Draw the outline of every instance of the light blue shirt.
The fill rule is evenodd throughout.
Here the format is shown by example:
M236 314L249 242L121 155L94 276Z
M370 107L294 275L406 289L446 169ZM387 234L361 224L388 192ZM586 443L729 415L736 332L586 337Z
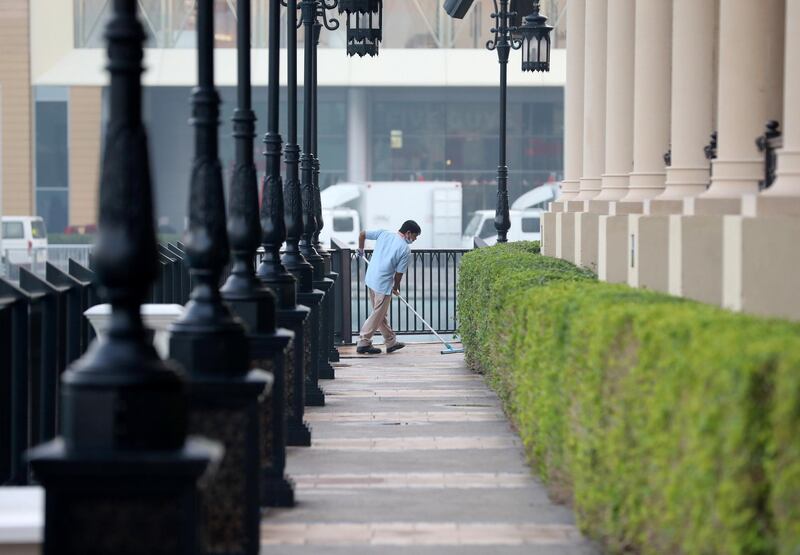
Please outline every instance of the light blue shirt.
M366 231L366 239L376 241L365 279L365 284L376 293L391 295L394 283L394 273L405 273L408 266L410 247L404 238L396 232L392 232L385 230Z

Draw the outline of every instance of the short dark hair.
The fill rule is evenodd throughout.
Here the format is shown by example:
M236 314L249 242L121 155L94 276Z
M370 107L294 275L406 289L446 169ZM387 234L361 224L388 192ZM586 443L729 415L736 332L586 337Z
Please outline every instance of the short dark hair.
M411 232L417 234L421 234L421 229L419 225L415 221L411 220L406 220L402 225L399 231L400 233L404 233Z

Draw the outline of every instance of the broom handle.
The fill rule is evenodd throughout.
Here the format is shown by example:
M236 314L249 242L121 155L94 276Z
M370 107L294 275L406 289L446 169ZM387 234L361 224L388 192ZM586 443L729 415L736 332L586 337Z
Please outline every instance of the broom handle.
M401 294L396 295L428 328L442 343L449 347L449 345L433 328L404 298ZM369 261L366 256L362 256L363 260L364 260L366 265L369 266Z

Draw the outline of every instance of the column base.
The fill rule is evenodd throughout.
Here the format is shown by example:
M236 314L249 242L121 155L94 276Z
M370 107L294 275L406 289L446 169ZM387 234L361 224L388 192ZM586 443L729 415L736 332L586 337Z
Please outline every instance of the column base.
M723 216L713 215L691 216L669 215L669 293L718 306L722 304L722 259L723 237Z
M782 196L770 194L772 189L768 189L766 192L756 195L747 195L742 198L742 209L741 214L748 217L771 216L796 217L800 217L800 196Z
M268 480L262 478L261 487L261 507L292 507L295 505L294 484L290 478L284 477L271 478Z
M28 455L36 477L46 490L44 535L42 553L98 553L99 546L103 546L102 553L124 553L134 555L148 555L167 552L179 555L191 555L200 552L201 517L198 510L200 496L197 483L208 467L213 469L222 457L222 445L202 439L189 439L179 452L152 452L76 453L68 451L60 438L32 449Z
M311 430L305 422L298 422L289 422L287 429L287 445L292 446L307 447L311 445Z
M575 214L575 264L597 272L599 223L599 215L594 213L586 212Z
M626 283L628 279L628 216L616 216L600 215L598 226L598 279L612 283Z
M543 255L552 257L556 256L557 228L557 214L554 212L547 212L542 215L542 230L541 241L542 253Z
M725 216L724 220L723 249L724 270L723 293L723 304L727 308L763 316L800 320L800 297L794 277L800 273L800 218L793 217L759 217Z
M225 453L214 477L206 483L201 492L201 505L206 518L201 552L210 555L257 555L260 547L260 494L259 490L260 434L259 397L271 387L271 377L264 372L252 371L242 378L192 378L189 385L190 397L189 433L219 441L224 447Z
M573 263L575 259L575 212L564 212L556 214L556 257Z
M637 215L627 215L629 225L627 246L629 254L627 274L627 281L630 286L643 288L669 293L669 216Z

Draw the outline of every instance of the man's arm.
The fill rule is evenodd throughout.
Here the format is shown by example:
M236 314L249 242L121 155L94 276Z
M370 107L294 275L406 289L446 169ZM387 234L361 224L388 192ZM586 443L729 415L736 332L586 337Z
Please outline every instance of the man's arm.
M402 273L395 273L394 278L393 294L395 295L399 295L400 293L400 284L402 280L404 274Z
M361 256L363 256L364 252L366 236L366 231L362 230L359 234L358 245L358 251Z

